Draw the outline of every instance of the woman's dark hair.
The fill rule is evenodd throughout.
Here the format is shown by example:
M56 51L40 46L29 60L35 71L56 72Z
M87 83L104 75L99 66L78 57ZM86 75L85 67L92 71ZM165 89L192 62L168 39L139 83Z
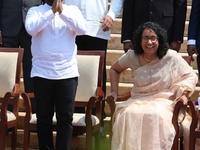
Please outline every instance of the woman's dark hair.
M166 54L168 49L169 49L169 45L167 39L167 34L166 30L160 27L161 26L154 22L147 22L139 26L137 30L134 32L133 39L134 51L136 55L144 53L144 52L141 46L142 34L145 29L150 29L154 31L157 35L159 39L158 38L159 46L157 51L157 55L160 59L161 58Z

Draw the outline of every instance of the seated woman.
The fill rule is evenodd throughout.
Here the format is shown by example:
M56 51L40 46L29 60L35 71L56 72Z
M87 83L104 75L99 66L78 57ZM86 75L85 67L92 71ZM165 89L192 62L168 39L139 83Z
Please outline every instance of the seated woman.
M197 82L197 76L185 60L175 51L169 49L166 31L157 24L152 22L148 22L143 24L138 28L133 37L134 50L130 50L126 53L113 64L110 70L111 93L106 96L112 96L115 100L117 99L119 78L121 73L128 68L132 68L133 87L131 91L131 97L125 102L117 105L115 110L113 127L112 150L170 150L172 146L175 135L175 130L172 123L173 109L175 103L180 100L187 104L187 97L193 93Z

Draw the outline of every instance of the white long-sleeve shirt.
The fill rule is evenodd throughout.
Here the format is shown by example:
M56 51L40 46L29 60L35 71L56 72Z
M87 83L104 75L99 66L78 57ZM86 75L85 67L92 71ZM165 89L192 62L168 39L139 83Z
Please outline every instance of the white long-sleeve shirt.
M54 14L51 9L52 7L46 4L30 8L27 14L25 25L27 31L32 37L32 41L31 50L33 58L32 59L32 64L31 77L36 77L36 76L49 79L63 79L75 77L79 76L77 65L77 47L75 43L75 39L76 35L81 35L86 32L86 28L85 21L82 14L79 9L75 6L68 6L63 3L63 10L61 14L57 13Z
M87 32L85 34L93 37L97 37L102 39L109 40L110 38L110 31L104 32L102 29L102 25L100 22L106 15L110 16L113 20L117 17L118 17L122 9L124 0L113 0L111 1L111 5L109 11L108 10L108 0L64 0L64 3L68 5L74 5L78 7L81 11L86 21L87 28Z

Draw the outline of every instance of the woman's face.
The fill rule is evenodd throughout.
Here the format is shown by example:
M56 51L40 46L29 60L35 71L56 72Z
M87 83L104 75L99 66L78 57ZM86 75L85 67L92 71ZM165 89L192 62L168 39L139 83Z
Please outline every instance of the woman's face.
M153 30L149 29L145 29L142 34L141 41L141 46L143 50L146 55L155 55L157 54L157 50L159 46L159 42L158 41L159 39L157 35Z

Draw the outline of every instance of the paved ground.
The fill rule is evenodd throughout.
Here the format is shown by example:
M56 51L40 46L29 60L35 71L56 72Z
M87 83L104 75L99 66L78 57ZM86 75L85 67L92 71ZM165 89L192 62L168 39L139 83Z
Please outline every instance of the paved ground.
M71 149L69 150L86 150L85 147L85 137L83 134L82 136L74 137L72 137L72 142ZM109 137L107 137L99 139L101 140L100 143L100 150L110 150L110 142ZM34 146L34 149L33 147L31 148L30 146L29 150L38 150L37 146L38 145ZM21 147L19 147L15 150L23 150L23 148ZM11 150L10 147L8 147L4 150ZM94 138L93 141L93 150L95 150L94 145Z

